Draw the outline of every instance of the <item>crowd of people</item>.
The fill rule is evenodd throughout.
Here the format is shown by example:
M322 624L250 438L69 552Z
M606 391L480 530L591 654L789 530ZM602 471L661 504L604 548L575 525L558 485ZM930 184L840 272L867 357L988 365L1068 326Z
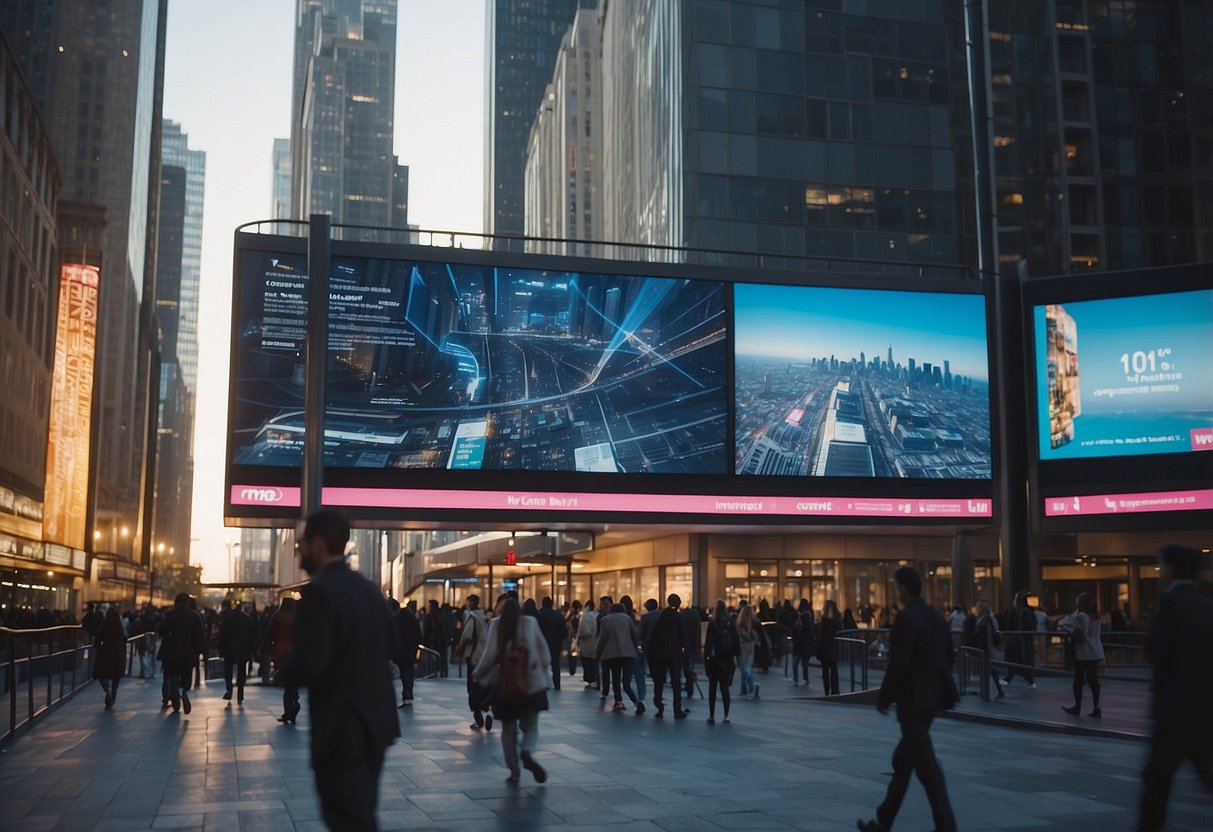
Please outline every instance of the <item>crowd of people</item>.
M434 652L438 676L450 675L452 663L464 678L472 729L488 732L498 725L508 784L519 784L523 768L542 784L548 773L537 757L539 715L549 708L548 692L579 671L586 690L597 693L605 710L645 715L648 682L652 682L653 718L664 718L668 685L674 721L689 717L688 700L701 695L699 666L707 678L707 723L731 722L733 695L760 699L759 675L788 651L792 685L810 685L810 659L820 665L822 693L838 694L838 637L857 625L853 613L827 600L818 616L806 598L797 603L696 607L674 594L635 606L630 596L573 602L558 610L550 597L521 600L515 592L504 593L486 610L473 594L460 609L430 601L424 609L390 600L345 562L350 527L336 512L322 511L308 517L299 546L301 565L312 576L298 603L289 598L265 610L225 600L220 611L202 609L184 592L168 610L146 605L136 614L90 605L80 624L97 646L93 670L110 710L126 671L127 638L139 634L140 676L154 676L157 660L161 667L163 707L189 714L202 660L213 650L223 660L224 699L242 705L246 680L256 661L263 683L274 678L284 686L282 724L293 724L300 710L299 689L308 687L313 765L324 818L331 828L373 828L378 776L386 749L401 732L395 709L413 706L416 663L422 646ZM1003 653L992 679L999 696L1016 675L1035 686L1037 632L1065 631L1075 704L1063 710L1077 717L1086 690L1091 691L1091 717L1101 717L1098 666L1104 659L1104 626L1091 594L1079 594L1072 613L1048 619L1022 591L1001 616L986 601L942 615L922 598L922 578L906 566L894 575L900 607L860 611L860 619L892 619L877 707L883 714L896 704L901 738L893 754L893 778L874 820L859 820L860 830L888 830L915 773L926 789L937 829L955 829L943 776L928 733L933 718L958 701L952 666L960 646ZM1213 603L1197 580L1201 555L1196 551L1168 546L1160 560L1164 588L1144 646L1154 667L1155 727L1140 811L1140 830L1161 828L1172 776L1183 760L1191 760L1213 789ZM399 705L395 705L394 675L401 681Z

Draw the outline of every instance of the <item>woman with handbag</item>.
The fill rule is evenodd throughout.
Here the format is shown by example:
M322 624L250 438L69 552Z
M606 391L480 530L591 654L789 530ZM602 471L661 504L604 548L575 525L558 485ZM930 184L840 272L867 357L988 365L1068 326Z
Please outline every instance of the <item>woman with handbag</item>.
M551 683L550 655L536 618L522 615L521 606L515 598L507 598L500 607L500 614L491 621L485 635L485 650L473 672L476 681L494 690L493 712L502 728L502 745L504 761L510 773L506 783L517 784L520 777L519 764L532 773L538 783L546 782L546 771L533 758L538 736L538 716L540 711L548 709L547 690ZM517 735L520 728L523 735L519 752Z
M1101 641L1101 620L1095 610L1093 597L1087 593L1082 593L1077 598L1073 624L1069 640L1073 646L1074 658L1074 670L1073 689L1075 704L1071 707L1062 707L1064 711L1074 716L1080 715L1084 681L1092 689L1093 709L1089 716L1101 719L1100 697L1101 689L1097 673L1098 665L1105 657Z

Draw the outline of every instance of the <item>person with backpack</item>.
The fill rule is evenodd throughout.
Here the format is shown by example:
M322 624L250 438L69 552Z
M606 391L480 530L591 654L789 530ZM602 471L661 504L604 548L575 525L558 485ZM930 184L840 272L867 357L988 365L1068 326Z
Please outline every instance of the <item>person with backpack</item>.
M473 722L469 727L475 730L491 731L493 716L481 709L482 699L481 692L470 671L478 664L486 648L486 634L488 626L484 611L480 609L478 595L472 594L467 597L467 609L464 614L460 639L456 649L456 663L467 663L469 671L466 675L466 684L468 696L468 705L473 717Z
M547 690L551 683L550 655L536 619L522 614L521 607L516 598L508 598L500 605L500 614L490 622L484 637L485 649L471 675L480 683L496 690L493 711L502 728L502 746L504 761L509 771L508 784L517 785L520 779L520 765L530 771L538 784L547 781L546 771L534 758L538 736L538 716L540 711L549 709ZM520 729L523 735L520 750L517 736Z
M709 709L708 724L715 724L715 708L718 689L723 703L723 723L728 725L731 701L730 688L740 651L741 640L736 627L728 613L723 600L717 600L707 626L704 644L704 662L708 680L708 699Z
M797 619L793 627L793 680L794 686L799 686L799 675L803 675L805 686L809 687L809 660L815 655L817 646L816 629L812 608L808 600L802 598L799 603Z
M816 656L821 664L824 695L829 696L839 694L838 657L836 638L842 627L841 617L835 601L827 600L824 605L820 625Z

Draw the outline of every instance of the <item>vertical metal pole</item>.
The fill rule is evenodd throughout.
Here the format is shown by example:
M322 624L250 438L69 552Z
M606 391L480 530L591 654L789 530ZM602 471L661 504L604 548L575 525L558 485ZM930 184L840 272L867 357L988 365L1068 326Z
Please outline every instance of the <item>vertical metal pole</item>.
M328 347L330 252L331 221L329 215L314 214L310 215L308 255L309 290L307 346L305 372L305 421L301 505L303 518L319 509L322 503L324 451L325 407Z

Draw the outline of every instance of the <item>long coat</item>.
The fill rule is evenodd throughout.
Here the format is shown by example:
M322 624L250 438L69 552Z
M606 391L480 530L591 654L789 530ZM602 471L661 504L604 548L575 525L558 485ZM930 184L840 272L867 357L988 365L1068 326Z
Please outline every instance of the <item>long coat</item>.
M125 674L126 654L126 638L121 624L118 620L107 619L98 627L94 640L97 655L93 673L93 678L110 680L120 678Z
M220 616L219 643L219 653L224 658L237 661L247 661L251 658L254 635L254 626L252 620L243 610L232 608L223 610Z
M957 699L951 673L951 639L949 627L940 614L918 597L911 600L898 614L891 629L887 671L881 685L878 703L884 709L895 703L899 721L934 717L940 711L953 707Z
M160 655L166 675L183 677L192 672L198 656L205 651L205 636L202 623L197 614L184 604L176 604L167 614L157 630L163 638Z
M282 674L285 683L309 689L312 767L337 759L348 736L361 731L369 751L379 759L400 732L389 662L395 652L395 631L379 589L341 560L323 567L302 590L296 613L293 652L285 658Z

